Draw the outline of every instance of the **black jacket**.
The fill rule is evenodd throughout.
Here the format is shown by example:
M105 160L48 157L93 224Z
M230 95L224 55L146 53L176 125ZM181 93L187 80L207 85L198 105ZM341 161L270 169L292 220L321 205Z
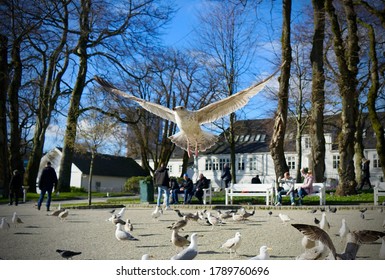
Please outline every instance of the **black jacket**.
M168 169L164 167L159 167L155 172L154 177L156 186L163 186L170 187L170 180L168 172Z
M18 174L13 175L10 182L9 187L10 190L13 191L20 191L22 189L23 179L21 174L20 173L16 173Z
M44 168L40 177L39 183L39 187L42 191L43 189L50 190L48 189L52 190L54 185L56 186L58 181L56 173L53 167L48 166Z

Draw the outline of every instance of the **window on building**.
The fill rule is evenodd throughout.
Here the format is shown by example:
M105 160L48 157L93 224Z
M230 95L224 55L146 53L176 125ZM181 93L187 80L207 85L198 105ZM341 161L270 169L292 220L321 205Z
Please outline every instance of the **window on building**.
M255 137L255 141L258 142L260 139L261 135L259 134L258 133Z
M288 156L286 160L289 168L290 169L294 170L296 166L295 157L293 156Z
M169 171L169 173L173 173L172 166L173 165L168 165L167 167Z
M305 149L310 149L311 148L311 144L310 137L305 137L304 139L305 145Z
M264 134L262 134L259 140L261 142L265 142L266 135Z
M245 142L249 141L250 137L250 135L245 135L244 140Z
M240 135L239 137L239 141L242 142L244 141L244 135Z
M213 170L219 170L219 162L217 158L213 158L212 160L212 164Z
M257 170L257 159L254 155L253 157L250 157L249 160L249 169L250 171L254 171Z
M212 164L210 159L206 159L205 166L205 170L212 170Z
M228 158L222 158L220 159L219 160L220 170L223 170L223 167L225 163L230 163L230 159Z
M178 171L180 175L181 174L183 169L183 165L179 165Z
M333 169L338 169L340 161L340 156L338 155L333 155Z
M377 154L374 154L373 157L373 161L372 159L373 164L373 168L379 168L383 167L381 165L381 163L379 159Z
M238 170L245 170L245 165L244 158L242 157L238 159Z

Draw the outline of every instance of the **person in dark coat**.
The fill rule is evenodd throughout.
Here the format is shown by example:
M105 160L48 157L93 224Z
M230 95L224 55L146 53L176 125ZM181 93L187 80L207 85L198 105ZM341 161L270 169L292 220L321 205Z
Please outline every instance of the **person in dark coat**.
M38 185L39 189L41 190L37 205L39 211L41 208L41 206L44 199L45 194L47 193L47 198L46 205L47 211L50 211L51 197L54 186L57 186L58 178L57 180L57 175L54 169L51 165L51 162L47 162L46 166L43 170L40 177Z
M262 184L261 179L260 181L259 175L256 175L256 176L252 178L251 183L254 184Z
M169 200L170 194L170 178L168 173L168 169L166 168L165 164L163 164L155 171L154 175L155 183L158 188L157 206L160 206L163 194L164 193L165 193L166 199L166 210L170 209L170 204Z
M194 195L196 196L199 202L199 204L203 204L203 189L205 189L209 188L209 180L201 173L199 176L199 178L194 186L193 191L190 193L188 203L190 203Z
M21 174L19 170L14 170L13 173L9 186L9 205L13 205L13 199L15 202L16 207L18 205L19 197L22 191L22 187L23 179Z
M224 182L225 184L225 188L228 188L232 178L230 171L230 167L228 163L226 163L223 168L223 172L222 173L221 178Z

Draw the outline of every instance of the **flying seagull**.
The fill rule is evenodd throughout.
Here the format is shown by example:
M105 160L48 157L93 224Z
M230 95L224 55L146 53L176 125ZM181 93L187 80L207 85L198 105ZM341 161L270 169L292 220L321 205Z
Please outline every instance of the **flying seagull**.
M328 248L332 255L333 259L351 260L355 259L359 248L361 244L371 243L385 236L385 232L382 232L370 230L356 230L347 234L347 238L344 252L340 254L336 252L336 249L329 235L324 230L317 226L310 225L304 224L292 224L293 228L294 227L307 237L310 240L318 241Z
M252 97L261 91L270 80L280 69L261 82L257 84L236 93L223 99L207 105L199 110L191 111L182 106L178 106L172 109L159 104L150 102L126 93L118 89L113 85L107 81L95 75L95 80L107 91L119 96L135 101L146 110L162 118L170 121L176 123L180 131L168 138L177 146L187 151L190 158L192 150L197 157L199 151L204 152L215 144L218 140L218 136L202 130L200 125L213 122L245 106Z

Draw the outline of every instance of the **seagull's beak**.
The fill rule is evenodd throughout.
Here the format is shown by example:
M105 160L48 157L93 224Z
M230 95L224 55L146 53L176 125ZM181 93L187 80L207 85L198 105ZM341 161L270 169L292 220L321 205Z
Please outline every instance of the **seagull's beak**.
M268 251L272 251L273 249L270 247L267 248Z

